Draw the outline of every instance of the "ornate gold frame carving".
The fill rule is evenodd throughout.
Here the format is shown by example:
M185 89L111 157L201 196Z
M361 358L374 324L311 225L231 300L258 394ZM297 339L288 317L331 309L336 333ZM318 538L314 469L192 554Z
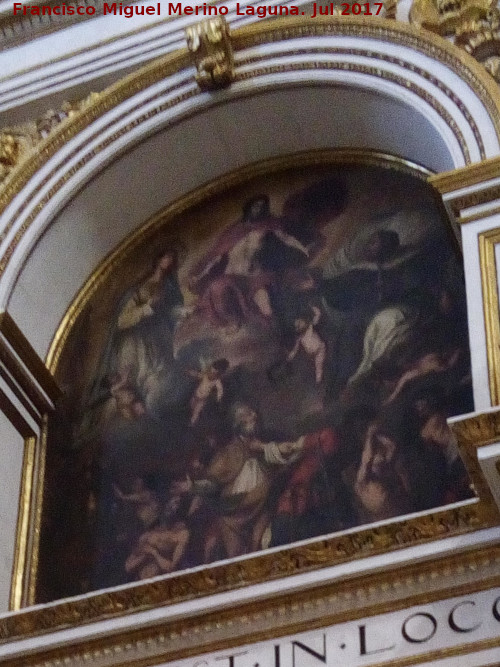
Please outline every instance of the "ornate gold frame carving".
M484 188L456 198L451 203L452 212L457 216L465 209L481 205L493 201L500 199L500 185L497 185ZM459 220L460 224L473 221L481 217L481 213L468 216L462 216Z
M450 171L432 175L428 181L443 195L467 187L479 184L496 177L500 176L500 157L492 157L481 162Z
M202 90L212 90L228 86L234 78L234 59L229 26L224 17L218 16L187 27L185 31L188 47L197 70L195 79Z
M286 548L276 553L256 555L238 562L207 567L200 571L183 573L148 583L141 583L123 590L93 594L81 600L63 601L48 609L31 610L0 620L0 641L64 628L76 622L83 623L132 613L300 573L441 538L491 526L498 522L499 516L487 485L481 475L475 451L476 447L500 433L500 414L486 421L479 417L468 430L455 425L463 457L480 499L421 516L330 538L321 538L309 544ZM281 170L294 166L333 164L343 162L383 165L416 174L426 180L429 172L406 161L372 152L340 150L311 152L274 159L246 167L207 185L170 206L128 237L98 268L86 283L63 319L52 344L47 361L49 370L54 373L69 332L86 303L118 263L159 228L179 213L209 197L260 174ZM12 600L32 603L34 599L42 505L43 471L46 433L41 438L38 455L38 482L35 488L25 488L22 502L27 508L30 495L36 504L31 531L33 551L30 563L25 563L24 580L17 576ZM359 575L355 580L327 588L333 615L322 614L315 627L350 618L349 613L339 617L338 591L346 587L345 600L352 599L354 590L361 600L372 599L375 606L362 613L381 613L384 607L373 593L379 584L383 587L401 586L393 573ZM218 613L201 620L195 618L199 630L193 630L201 640L200 632L207 632L211 651L215 638L214 631L225 617ZM403 568L401 572L420 572L419 582L424 572L435 572L438 562L447 570L453 560L446 558L436 562ZM169 635L163 628L161 643L185 637L187 625L179 632L174 621ZM311 620L307 626L295 621L278 629L273 636L314 626ZM500 562L500 550L485 551L485 563ZM454 556L462 570L475 555ZM251 603L249 609L260 609L274 617L266 603ZM226 613L232 624L243 612L239 607ZM432 599L445 596L451 592L442 586L431 594ZM249 637L245 634L245 641L256 641L268 635L259 631ZM292 594L278 604L296 605L299 598ZM168 659L185 657L191 653L180 650L171 658L170 649ZM215 645L219 649L231 644L229 639ZM312 594L309 590L303 601L310 600ZM410 604L406 595L402 606ZM91 644L86 643L85 651L91 650ZM416 583L417 577L412 574L410 580ZM23 543L18 541L17 549L22 549ZM497 579L500 584L500 565Z
M476 551L448 556L433 561L400 567L396 572L381 572L338 581L272 598L235 605L228 609L208 612L200 612L182 620L164 621L145 628L124 631L105 637L97 637L60 648L41 649L34 654L9 659L9 667L57 667L61 664L78 665L107 656L119 660L122 667L144 667L168 660L180 660L205 652L217 651L361 618L453 597L486 590L500 585L500 548L495 545ZM109 618L110 604L118 605L124 600L115 594L105 593L82 600L62 602L50 608L34 609L0 620L0 638L4 640L21 639L95 620L97 608L108 609L100 618ZM391 665L412 664L426 658L460 655L500 644L500 637L487 640L408 658L408 662L384 663ZM149 657L138 657L145 646L150 653ZM142 599L140 591L136 601Z
M468 21L483 18L494 3L493 0L467 0L461 3L457 2L453 5L449 2L442 0L414 0L410 10L410 22L414 25L442 35L453 34L463 24Z

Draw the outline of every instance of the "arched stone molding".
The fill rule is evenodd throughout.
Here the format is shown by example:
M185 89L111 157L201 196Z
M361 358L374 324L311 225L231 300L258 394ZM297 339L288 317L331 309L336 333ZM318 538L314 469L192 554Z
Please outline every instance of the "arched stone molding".
M201 92L196 85L186 51L179 51L134 74L101 95L99 99L49 137L31 163L13 174L0 197L3 210L0 255L0 307L8 308L39 354L45 355L57 326L71 300L93 269L122 239L155 212L191 190L250 162L309 149L354 147L394 154L438 172L455 168L498 154L500 93L494 83L474 61L443 40L396 23L377 19L329 18L309 20L290 20L258 24L234 32L236 76L230 88L213 94Z
M103 14L103 2L97 2L100 7L90 22L80 16L47 17L41 22L35 17L12 16L12 4L5 2L5 12L0 17L0 70L0 111L9 117L8 123L19 122L21 113L27 119L46 109L43 100L48 97L62 101L69 98L64 91L70 90L71 99L84 97L91 91L101 90L129 73L159 57L184 47L185 42L184 31L187 26L214 15L213 9L219 6L227 10L226 19L233 29L264 20L258 14L248 15L243 11L248 7L255 10L263 5L267 8L296 6L308 16L312 15L312 4L305 0L273 0L264 3L258 0L238 4L235 0L212 0L206 13L188 15L177 10L183 3L170 3L164 0L153 5L153 9L161 8L160 15L134 15L128 18L123 15ZM398 4L398 20L408 22L409 0L404 0ZM71 40L64 39L64 33L47 31L71 26ZM146 1L133 3L137 10L151 5ZM22 59L17 48L3 48L22 42ZM381 18L387 16L385 6L380 13Z

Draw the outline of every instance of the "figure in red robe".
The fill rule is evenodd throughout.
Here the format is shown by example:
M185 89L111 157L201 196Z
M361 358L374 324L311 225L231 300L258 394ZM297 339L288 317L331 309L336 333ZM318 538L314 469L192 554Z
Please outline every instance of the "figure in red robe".
M259 195L247 201L243 208L243 217L224 231L219 237L216 244L191 271L190 280L190 288L200 296L199 306L214 326L239 328L252 312L268 320L273 314L270 296L270 288L275 278L275 270L288 263L305 262L308 256L308 251L295 237L283 231L281 219L271 214L268 195Z

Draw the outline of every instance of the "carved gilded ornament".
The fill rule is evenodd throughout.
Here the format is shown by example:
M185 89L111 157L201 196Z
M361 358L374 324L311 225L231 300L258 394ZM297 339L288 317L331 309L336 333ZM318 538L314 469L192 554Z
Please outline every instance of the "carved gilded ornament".
M26 159L40 142L47 138L66 118L70 118L100 97L98 93L92 93L82 100L64 102L59 110L49 110L36 120L10 127L6 127L0 130L0 184L2 184L12 170Z
M494 7L484 18L465 22L457 29L456 33L455 44L462 48L484 66L497 82L500 83L500 11Z
M14 135L6 133L0 133L0 182L3 181L17 162L19 157L20 149L19 142Z
M486 17L487 13L495 4L495 0L414 0L410 12L410 23L419 28L424 28L440 35L453 35L464 22L479 20Z
M500 84L500 12L495 5L495 0L414 0L410 13L410 22L417 27L426 29L443 36L453 36L455 44L476 59L496 81Z
M398 2L400 0L384 0L384 9L385 11L384 18L391 19L396 19L397 10Z
M188 49L191 54L197 70L195 77L197 82L201 89L208 90L224 87L230 84L234 76L234 68L233 49L230 38L229 26L221 16L207 20L186 28L186 36Z
M19 164L35 144L29 133L24 133L19 126L14 128L6 128L0 132L0 184L4 181L16 165Z

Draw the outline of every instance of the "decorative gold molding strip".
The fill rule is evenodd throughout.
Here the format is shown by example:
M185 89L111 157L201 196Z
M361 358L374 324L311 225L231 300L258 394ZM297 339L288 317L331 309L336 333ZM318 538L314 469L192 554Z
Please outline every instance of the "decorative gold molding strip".
M410 26L373 17L368 19L361 17L350 17L346 22L341 16L318 21L318 17L314 19L290 19L265 23L263 26L252 24L233 32L233 44L235 51L268 42L274 42L284 39L291 39L303 36L310 36L312 31L317 36L330 36L336 34L347 36L356 36L360 32L358 27L363 26L362 35L375 39L387 39L413 49L446 65L466 82L479 96L487 110L499 136L500 136L500 91L494 80L485 71L474 58L438 36L418 30Z
M463 225L490 217L494 215L498 215L500 212L500 206L494 206L494 207L472 214L460 217L457 221L460 225Z
M351 49L336 47L327 47L320 49L301 49L295 52L296 54L313 53L321 51L321 53L331 53L342 55L367 56L401 67L417 74L444 93L456 106L468 122L478 146L481 157L484 160L486 156L484 145L479 129L471 115L459 97L447 86L429 72L408 61L377 51L364 51L361 49ZM257 58L246 58L238 62L239 65L252 63L258 60Z
M316 48L300 49L293 52L287 52L288 55L301 55L319 53L325 53L339 55L352 55L372 58L396 65L402 68L415 73L432 84L441 91L455 104L469 124L479 148L480 155L483 160L485 159L485 148L480 134L479 129L472 116L458 96L447 86L441 81L425 70L408 61L377 51L365 50L354 48L330 47L323 47L320 49ZM238 61L239 66L246 65L255 63L261 61L262 57L255 56L246 58ZM467 156L468 151L461 146L466 161L470 163L470 156ZM405 87L410 88L409 82L405 79ZM447 122L450 116L442 118ZM285 54L277 53L277 57ZM438 109L433 104L433 108ZM441 115L440 111L437 112Z
M95 13L91 15L66 15L45 14L42 22L40 15L31 15L29 9L27 14L14 15L12 5L9 11L5 11L0 14L0 50L8 48L68 27L86 21L103 16L104 0L78 0L78 3L68 1L68 5L76 4L80 6L91 7L95 8ZM45 6L52 8L63 3L58 0L34 0L30 2L22 2L23 7ZM124 5L133 4L138 0L121 0Z
M10 608L19 608L22 603L23 580L27 568L29 535L31 512L32 493L35 469L37 438L33 435L25 438L24 443L23 461L18 508L18 517L16 533L16 545L14 556L13 572L9 604Z
M465 209L490 202L500 199L500 185L497 185L484 188L456 198L450 202L453 213L457 216ZM471 221L475 219L474 214L466 218L467 221ZM458 220L461 224L466 220Z
M498 287L498 275L495 248L500 241L500 227L479 235L479 255L481 275L486 341L488 364L489 382L491 401L493 405L498 405L500 401L500 313ZM494 417L488 418L498 426L499 434L500 429ZM482 423L486 424L487 418L483 417Z
M23 466L19 501L13 572L10 599L10 608L19 608L26 599L24 582L27 572L31 571L32 563L38 550L31 550L28 543L37 544L38 532L32 530L34 516L39 517L42 499L40 490L35 503L33 492L37 490L34 481L35 469L39 474L43 472L44 456L44 440L37 448L36 435L26 418L28 414L36 425L41 426L46 423L46 416L60 396L61 392L51 373L37 355L12 318L6 311L0 314L0 375L16 397L22 407L21 412L6 394L0 389L0 410L8 419L24 440Z
M188 49L192 56L193 61L197 69L195 79L202 90L214 90L228 86L234 78L234 59L229 27L224 17L218 16L187 27L185 31Z
M10 606L18 608L22 602L23 582L29 558L29 544L32 521L32 490L34 486L34 479L37 450L36 446L37 442L36 435L24 417L14 405L6 394L0 388L0 411L9 421L24 441L22 472L18 505L16 536L10 598L9 602Z
M457 190L476 185L500 176L500 157L492 157L481 162L450 171L437 174L430 177L429 181L438 191L442 195L448 194Z
M500 546L494 546L460 555L449 555L436 561L404 566L395 571L362 576L272 598L235 605L228 609L224 609L134 630L129 629L106 637L97 637L62 647L38 650L28 655L0 659L0 663L13 667L53 667L57 665L90 664L103 658L107 658L107 664L115 664L119 659L121 667L147 667L161 662L179 660L205 652L211 652L337 624L358 618L368 617L417 605L489 589L500 585ZM68 626L84 622L78 612L80 601L28 612L14 617L23 636L31 636L53 628L54 621L65 619ZM63 607L72 604L73 608L69 614ZM500 644L500 637L492 641L494 646ZM482 646L485 642L477 642L475 646Z
M16 571L12 581L10 602L12 603L11 609L19 609L32 603L35 598L36 574L38 570L44 493L43 484L36 483L36 481L45 479L47 448L48 417L46 414L34 456L34 464L36 476L32 478L32 485L23 488L20 495L20 502L25 507L29 507L31 523L29 529L31 536L30 550L28 556L24 560L24 568L22 572ZM16 551L22 547L22 537L19 532L16 538Z
M488 527L497 519L495 507L485 501L482 512L478 511L478 503L469 503L461 507L435 512L415 520L407 520L335 538L320 539L309 545L294 547L275 553L251 558L238 562L215 566L162 579L152 584L140 584L124 591L92 595L78 603L67 603L0 620L0 641L10 639L18 634L15 628L19 619L38 618L34 626L30 625L30 632L52 629L55 615L55 627L66 627L61 610L66 607L68 625L74 622L76 612L79 623L86 623L105 618L164 605L177 603L266 581L278 580L284 577L347 562L355 558L361 558L420 544L432 538L440 539L462 533L466 530L475 530Z

